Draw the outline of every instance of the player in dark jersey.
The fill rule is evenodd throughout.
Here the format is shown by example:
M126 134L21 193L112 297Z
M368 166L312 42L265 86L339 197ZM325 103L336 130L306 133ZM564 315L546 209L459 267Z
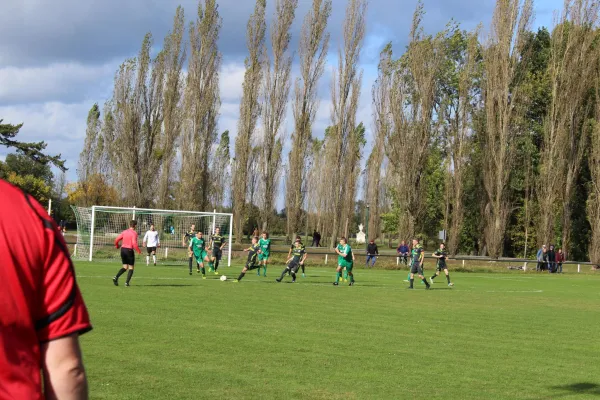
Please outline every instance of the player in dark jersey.
M424 256L424 250L417 239L413 239L413 243L411 254L411 271L409 280L410 284L409 289L413 289L414 279L414 275L418 274L419 278L425 283L427 289L431 289L429 284L424 276L423 268Z
M246 265L245 265L238 278L233 281L238 282L242 280L248 270L252 270L260 267L260 263L258 260L258 255L261 254L261 247L258 242L259 242L259 238L255 235L252 239L252 243L250 247L243 251L249 252Z
M220 233L220 229L221 228L217 227L214 234L210 238L211 243L212 253L211 259L209 263L209 268L214 271L215 275L218 275L218 271L219 263L222 257L222 251L226 243L225 238Z
M189 231L184 235L182 241L182 245L188 249L188 263L190 272L190 276L191 274L193 263L193 253L190 248L190 243L192 239L196 236L196 233L195 224L192 224ZM197 264L198 270L199 268L199 264Z
M302 243L300 236L296 236L294 243L293 241L288 252L288 262L290 258L291 259L293 253L296 248L296 243L300 242L301 245L304 252L307 250L305 250L306 246ZM302 270L302 276L304 279L305 275L305 266L303 262L300 266ZM291 274L291 270L287 272L289 273L287 274Z
M307 257L307 255L304 244L301 241L299 237L295 241L294 247L291 251L291 257L287 261L287 265L281 274L280 278L276 279L277 282L281 282L285 276L288 272L292 277L292 283L296 282L296 273L301 266L304 271L304 263Z
M436 271L433 276L429 278L431 284L434 283L433 279L440 275L440 271L444 271L447 280L448 286L453 286L453 283L451 283L448 270L446 261L448 260L448 254L445 248L445 244L441 243L439 248L436 252L431 255L438 259L437 264Z

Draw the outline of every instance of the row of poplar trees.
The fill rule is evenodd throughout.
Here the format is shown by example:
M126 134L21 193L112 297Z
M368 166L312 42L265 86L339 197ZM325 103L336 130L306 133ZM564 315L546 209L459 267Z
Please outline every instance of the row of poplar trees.
M258 209L261 229L272 228L278 196L284 196L288 237L309 228L318 230L330 242L352 230L357 213L368 223L369 236L408 239L416 235L434 236L439 228L447 230L450 253L480 253L494 257L531 255L540 244L557 244L572 258L600 260L600 48L598 24L599 0L566 0L552 27L532 32L533 0L497 0L490 26L466 32L453 22L436 34L426 34L422 27L423 5L419 2L412 21L408 46L396 57L391 44L382 49L377 78L372 88L372 135L367 150L364 123L356 120L362 85L360 58L366 31L367 0L348 0L337 62L330 75L331 121L326 133L313 131L320 95L319 90L330 52L328 24L332 9L331 0L314 0L303 20L297 52L290 48L291 30L299 0L275 0L275 12L267 27L266 0L257 0L247 25L247 56L233 156L228 132L217 134L220 103L219 88L221 56L217 46L222 22L216 0L200 0L196 20L189 25L186 45L184 11L178 7L173 26L157 56L151 59L152 36L147 33L138 56L124 62L116 73L113 94L101 113L97 104L89 111L87 136L78 171L81 191L93 180L101 180L121 194L118 203L148 207L206 210L232 205L235 240L240 240L252 209ZM288 138L283 133L288 106L293 113L293 130ZM358 209L356 199L361 186L363 199ZM292 78L293 63L298 66L298 75Z

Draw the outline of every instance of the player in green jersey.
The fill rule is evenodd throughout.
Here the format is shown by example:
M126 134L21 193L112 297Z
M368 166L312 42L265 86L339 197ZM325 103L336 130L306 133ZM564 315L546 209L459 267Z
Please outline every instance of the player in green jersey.
M298 236L290 253L292 255L287 259L286 267L281 274L280 278L276 279L277 282L281 282L285 276L288 272L292 277L292 283L296 283L296 274L301 266L304 271L304 263L307 257L307 255L304 244L303 244Z
M336 272L336 281L332 284L338 287L341 274L343 269L346 269L350 281L349 286L353 286L355 282L353 272L353 263L355 259L353 252L345 237L342 237L338 245L335 250L338 255L338 266Z
M434 284L433 279L440 275L440 271L444 271L447 281L448 286L453 286L450 280L449 273L446 262L449 258L444 243L441 243L439 248L436 252L431 255L438 259L437 264L436 271L434 275L429 278L431 284Z
M416 273L426 286L426 289L430 289L430 286L424 276L423 268L424 256L424 250L422 246L417 239L413 239L413 243L411 254L411 271L409 279L410 283L409 289L413 289L414 280L414 276Z
M261 249L261 253L257 256L260 264L261 262L263 271L263 276L266 277L267 270L267 266L270 254L271 238L270 240L268 236L268 232L264 231L258 243ZM260 276L261 267L259 267L257 271L257 275Z
M206 249L206 241L203 237L203 232L198 231L194 237L190 241L188 250L194 255L197 263L197 271L198 273L202 272L203 279L206 279L205 272L204 261L208 261L208 257ZM189 274L192 275L192 261L190 258L189 265Z
M248 255L247 262L240 274L238 278L233 281L238 282L242 280L248 270L257 269L255 268L260 268L260 264L258 260L258 256L261 252L261 246L258 244L259 238L255 236L252 239L252 243L250 247L243 250L249 253Z

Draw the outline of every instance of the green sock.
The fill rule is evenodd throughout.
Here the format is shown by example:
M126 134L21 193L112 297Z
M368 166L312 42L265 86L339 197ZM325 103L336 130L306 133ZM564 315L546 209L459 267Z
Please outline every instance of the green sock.
M348 271L346 270L344 270L344 279L347 280L348 278Z
M212 271L214 269L213 266L214 265L212 261L210 261L209 264L209 270Z
M201 272L204 277L205 273L205 268L203 267L202 266L201 271Z
M410 273L408 273L407 278L408 281L410 281Z
M267 270L267 266L265 266L267 265L263 266L263 276L267 277L266 276Z
M339 283L340 278L341 274L341 272L336 272L336 283Z

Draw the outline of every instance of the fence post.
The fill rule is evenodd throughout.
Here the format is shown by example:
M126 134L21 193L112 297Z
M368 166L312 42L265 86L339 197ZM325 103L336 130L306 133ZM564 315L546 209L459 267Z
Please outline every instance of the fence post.
M328 254L325 254L325 264L327 264L328 260Z
M463 258L462 262L462 266L464 269L465 265L465 261Z
M400 257L397 257L397 265L399 265L400 261Z
M578 264L577 268L577 272L580 273L580 264Z
M166 247L165 250L165 257L164 255L165 261L168 257L168 247Z
M524 263L523 270L526 271L527 269L527 264L529 263L525 262Z
M77 255L77 244L74 245L74 250L73 257L76 257Z

